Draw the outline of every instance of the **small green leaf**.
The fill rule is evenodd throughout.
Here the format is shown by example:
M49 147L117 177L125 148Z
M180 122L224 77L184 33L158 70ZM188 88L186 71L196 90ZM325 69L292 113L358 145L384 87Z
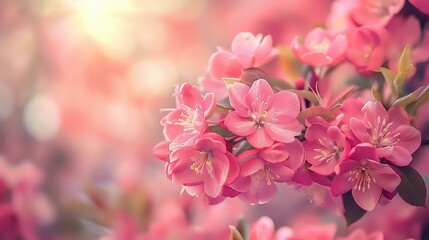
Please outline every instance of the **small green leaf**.
M316 107L311 107L304 110L300 112L297 118L301 123L304 123L305 119L309 117L318 116L322 117L323 118L329 122L333 121L335 119L335 115L328 109L320 106L314 106Z
M236 156L237 156L246 151L254 149L252 145L251 145L247 140L243 142L239 148L236 154Z
M371 92L374 97L377 101L381 102L383 101L380 91L378 90L374 87L372 87L371 90Z
M270 79L269 82L272 88L279 90L287 90L294 89L294 86L291 84L283 80L277 79Z
M415 115L420 107L426 103L429 102L429 86L426 87L426 88L421 91L419 95L413 103L409 105L409 108L407 108L408 112L413 115Z
M405 108L417 98L420 94L423 91L424 87L420 87L415 91L407 95L397 99L393 104L393 106L398 106L398 105L403 107L404 108Z
M410 166L399 167L397 166L391 166L394 168L401 178L401 182L397 189L398 193L404 201L408 203L413 206L420 206L424 207L426 202L426 188L425 183L422 177L415 169Z
M379 67L381 68L379 69L383 76L389 87L392 92L392 93L396 94L396 89L394 84L395 74L389 69L383 67Z
M348 192L342 195L344 208L344 215L348 226L349 226L360 219L365 215L366 211L367 210L362 209L355 201L352 195L351 191Z
M241 235L244 239L248 239L249 235L250 228L248 222L243 218L242 217L239 221L237 228L237 229L240 233Z
M223 137L223 138L227 138L235 136L235 134L231 132L227 129L219 125L212 125L214 126L210 126L209 129L213 132Z
M240 81L240 79L236 78L231 78L225 77L221 79L225 81L224 82L228 85L236 83L239 83Z
M235 226L230 225L229 227L230 229L230 233L229 240L244 240L244 238L243 237Z
M297 94L298 95L303 97L308 100L314 105L316 106L320 105L319 99L313 91L305 90L298 90L292 89L288 91L290 91Z

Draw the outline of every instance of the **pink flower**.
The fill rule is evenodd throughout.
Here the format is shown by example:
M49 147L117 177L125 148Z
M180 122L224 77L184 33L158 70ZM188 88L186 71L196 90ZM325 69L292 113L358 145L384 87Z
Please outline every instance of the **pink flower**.
M398 13L403 7L405 3L405 0L358 0L359 2L356 7L351 11L350 18L359 26L373 26L384 27L391 19L394 15Z
M362 208L368 211L372 211L379 201L383 189L389 192L393 192L399 184L401 180L399 176L386 164L380 164L375 148L367 144L361 144L353 148L350 152L350 156L340 163L338 175L335 176L331 185L331 190L334 196L337 196L351 190L353 197L358 205Z
M277 187L275 182L285 182L291 180L295 172L304 162L304 151L301 144L297 139L294 142L286 144L281 143L277 143L270 147L262 150L250 150L243 153L238 157L241 165L241 175L251 179L250 187L248 191L241 194L244 199L252 204L260 203L260 204L268 202L274 196L277 191Z
M274 240L274 230L275 232L274 224L273 220L269 217L263 216L254 223L251 226L249 234L249 240Z
M306 155L306 160L312 165L309 169L321 175L328 175L334 172L335 166L346 157L350 148L350 143L346 139L346 137L337 126L331 126L320 121L312 123L307 129L305 135L306 140L303 143Z
M237 78L241 76L242 70L248 68L261 66L274 58L278 54L277 50L273 48L273 43L270 35L263 37L263 35L259 34L255 36L251 33L247 32L241 32L236 35L232 41L231 50L228 50L219 48L217 52L210 57L208 74L199 80L199 82L204 92L214 92L217 100L227 97L227 91L225 83L221 78L228 77Z
M184 83L176 88L176 104L177 108L165 116L161 121L161 123L164 127L164 135L167 141L171 141L169 147L171 151L181 147L192 145L195 139L206 131L206 120L211 114L215 105L213 93L208 93L203 98L197 88L188 83Z
M352 132L359 142L372 144L377 150L377 154L379 158L385 158L392 163L398 166L406 166L411 162L412 158L411 154L421 145L421 133L416 129L410 125L409 118L405 110L398 106L393 107L387 111L380 102L368 102L361 108L361 116L351 117L349 121L349 126Z
M217 134L213 133L206 133L197 138L194 145L178 149L171 154L170 161L167 165L168 174L171 178L172 181L187 186L203 185L205 194L213 198L218 197L221 193L223 186L232 182L237 178L240 170L238 163L234 156L226 150L224 139Z
M315 66L331 66L335 65L339 63L345 58L347 49L348 43L346 36L342 34L340 34L333 36L325 30L321 28L315 28L310 32L306 35L304 42L298 37L295 38L292 43L292 48L293 52L298 59L304 63Z
M367 234L364 230L359 228L359 229L354 230L351 234L346 237L337 237L336 240L383 240L384 238L383 233L381 232L374 232L370 234Z
M386 53L387 41L387 31L383 28L379 28L362 27L351 30L348 38L349 40L349 46L347 50L347 59L356 66L357 70L361 72L373 71L378 69L383 63L385 58Z
M225 120L225 126L232 132L240 136L245 136L250 144L257 148L261 148L271 146L276 141L287 143L294 142L295 136L300 135L302 127L296 118L300 110L300 103L298 97L294 93L287 91L282 91L275 94L267 81L263 79L259 79L253 83L251 87L241 83L235 83L228 86L230 102L235 111L229 113Z

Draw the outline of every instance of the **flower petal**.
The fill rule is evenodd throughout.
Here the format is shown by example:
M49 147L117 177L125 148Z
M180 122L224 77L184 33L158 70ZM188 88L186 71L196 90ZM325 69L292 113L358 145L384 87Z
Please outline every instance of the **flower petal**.
M258 148L268 147L274 144L274 141L264 129L265 128L254 128L256 129L251 135L247 136L247 139L248 141L253 147Z
M228 90L230 103L232 107L236 110L239 115L243 117L248 117L248 106L246 102L246 97L250 89L250 87L242 83L236 83L228 85Z
M254 122L250 119L241 117L237 112L230 112L225 119L225 125L228 129L228 130L237 135L242 136L248 136L256 132L258 128L256 127Z
M367 211L373 211L379 201L381 196L382 190L378 185L372 182L371 181L369 189L367 188L364 190L359 190L354 188L352 189L352 193L353 197L358 205L362 208Z

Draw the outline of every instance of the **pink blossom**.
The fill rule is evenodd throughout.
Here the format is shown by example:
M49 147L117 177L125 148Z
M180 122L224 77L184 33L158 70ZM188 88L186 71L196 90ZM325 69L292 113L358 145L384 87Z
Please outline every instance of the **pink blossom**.
M348 38L349 40L349 46L347 50L347 59L356 66L359 72L364 72L377 70L383 63L385 58L387 45L387 33L385 29L381 28L359 27L351 30Z
M181 147L192 145L195 139L196 138L206 131L206 120L211 114L214 109L215 104L214 100L214 96L211 92L202 97L198 89L198 88L188 83L184 83L176 88L176 106L178 107L166 115L161 121L161 123L164 127L164 135L167 141L171 141L169 147L171 151Z
M368 144L361 144L353 148L350 152L350 156L340 163L338 173L334 178L331 185L331 190L334 196L337 196L351 190L353 197L358 205L362 208L368 211L372 211L376 206L381 196L383 189L389 192L393 192L399 184L401 180L399 176L386 164L381 164L375 148Z
M348 41L345 35L341 34L333 35L321 28L316 28L309 32L306 37L304 41L297 36L292 42L292 48L293 52L298 59L304 63L315 66L332 66L337 64L341 62L345 57L348 44Z
M235 111L229 113L225 120L225 126L232 132L240 136L245 136L250 144L257 148L267 147L272 145L276 141L287 143L294 142L295 136L300 135L302 127L296 118L300 110L300 103L298 97L294 93L287 91L282 91L275 94L267 81L263 79L259 79L253 83L251 87L241 83L235 83L228 86L229 95L231 104Z
M417 150L421 143L421 133L416 129L410 125L409 118L405 110L398 106L393 107L387 111L380 102L368 102L361 108L361 116L351 117L349 121L349 126L352 132L359 142L372 144L377 150L377 154L379 158L385 158L392 163L399 166L403 166L407 165L411 162L412 158L411 154Z
M309 169L321 175L328 175L334 172L334 167L346 157L350 148L350 144L346 138L345 134L336 126L331 126L320 121L311 124L307 129L305 135L306 140L303 144L306 154L306 160L312 165Z
M274 223L272 219L268 217L264 216L259 219L254 223L251 226L249 234L249 240L274 240L274 231L275 233Z
M168 174L171 178L172 181L187 186L195 186L200 185L204 186L204 193L208 196L214 198L220 196L223 186L232 182L237 178L240 170L238 163L234 156L226 150L225 142L224 139L217 134L213 133L205 133L196 139L195 145L181 148L175 151L171 155L171 161L167 164Z
M334 240L383 240L384 238L383 233L381 232L374 232L370 234L367 234L363 229L359 228L359 229L354 230L351 234L346 237L338 237Z
M232 41L231 50L219 48L217 52L210 57L209 64L208 74L200 79L199 82L204 92L214 92L217 100L227 97L227 90L223 78L228 77L236 78L240 77L243 69L261 66L274 58L279 52L273 48L272 36L268 35L264 37L261 33L255 36L251 33L247 32L241 32L236 35Z
M250 187L248 191L241 194L241 197L252 204L259 203L265 203L272 199L277 191L277 187L275 182L285 182L291 180L295 172L304 162L304 151L301 144L297 139L294 142L286 144L281 143L277 143L270 147L260 150L250 150L243 153L238 157L242 168L241 175L251 179Z
M402 9L405 3L405 0L358 0L359 2L355 8L351 12L350 16L353 21L359 26L373 26L384 27L390 20L390 19Z

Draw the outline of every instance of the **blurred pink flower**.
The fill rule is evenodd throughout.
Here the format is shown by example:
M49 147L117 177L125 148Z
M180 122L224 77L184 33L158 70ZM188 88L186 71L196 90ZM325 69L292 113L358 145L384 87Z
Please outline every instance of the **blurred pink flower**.
M354 64L358 71L365 73L365 72L378 70L378 69L383 63L385 59L386 52L387 46L387 33L385 29L381 28L359 27L351 30L348 36L349 42L349 46L347 50L347 58L350 62Z
M362 229L360 228L353 231L353 232L346 237L338 237L334 240L383 240L384 238L383 233L381 232L374 232L370 234L368 234Z
M304 63L315 66L332 66L337 64L341 62L345 57L348 44L348 40L344 34L338 34L334 36L325 30L321 28L316 28L309 32L306 37L304 41L297 36L292 42L292 48L293 52L298 59Z
M247 32L241 32L236 35L232 41L231 50L219 48L218 51L211 56L209 62L209 67L207 75L199 80L200 85L204 92L214 92L217 100L227 97L227 91L225 83L222 78L226 77L239 78L243 69L254 67L258 67L273 59L278 54L277 50L273 48L273 43L270 35L263 37L262 33L255 36L251 33Z
M417 150L421 143L421 133L416 129L410 125L409 117L403 108L399 106L392 107L388 112L380 102L367 102L361 109L361 116L351 117L348 124L349 124L350 128L357 140L363 143L368 143L376 147L378 158L385 158L392 163L399 166L403 166L407 165L411 162L412 158L411 154Z
M187 186L203 185L205 194L210 197L215 198L221 195L223 185L229 184L235 180L239 174L240 168L237 161L233 155L226 150L224 139L217 134L213 133L206 133L197 138L193 146L185 147L178 149L171 154L171 159L167 166L168 171L172 181Z
M405 3L405 0L357 0L358 2L357 6L351 12L350 18L359 26L375 26L384 27L390 20L390 19L402 9Z
M229 113L225 120L225 126L232 132L240 136L245 136L251 145L257 148L267 147L272 145L276 141L287 143L293 142L296 136L300 135L302 127L296 118L300 110L300 103L298 97L294 93L287 91L282 91L275 94L267 81L263 79L259 79L253 83L251 87L241 83L235 83L228 86L229 95L231 104L235 111Z
M215 103L213 94L209 93L202 97L197 87L193 86L188 83L184 83L176 88L176 109L166 115L161 121L161 123L164 127L164 135L167 141L171 141L169 146L170 150L174 150L186 146L192 145L195 139L206 131L206 120L211 114L214 109Z
M366 144L361 144L353 148L350 152L350 156L339 164L339 169L331 184L331 190L334 196L337 196L351 190L353 197L358 205L362 208L368 211L372 211L376 206L381 196L383 189L389 192L393 192L399 184L401 180L399 176L386 164L381 164L377 155L376 149L370 145Z
M304 162L304 150L301 143L297 139L294 142L286 144L281 143L277 143L270 147L260 150L250 150L243 153L238 157L241 167L241 175L251 179L249 190L241 194L240 196L251 204L262 204L271 200L277 191L277 187L275 182L285 182L291 180L295 172Z
M346 138L345 134L336 126L331 126L320 121L312 123L307 129L305 135L306 140L303 144L306 154L306 160L312 165L309 169L321 175L328 175L334 172L335 166L346 157L350 148L350 144Z

